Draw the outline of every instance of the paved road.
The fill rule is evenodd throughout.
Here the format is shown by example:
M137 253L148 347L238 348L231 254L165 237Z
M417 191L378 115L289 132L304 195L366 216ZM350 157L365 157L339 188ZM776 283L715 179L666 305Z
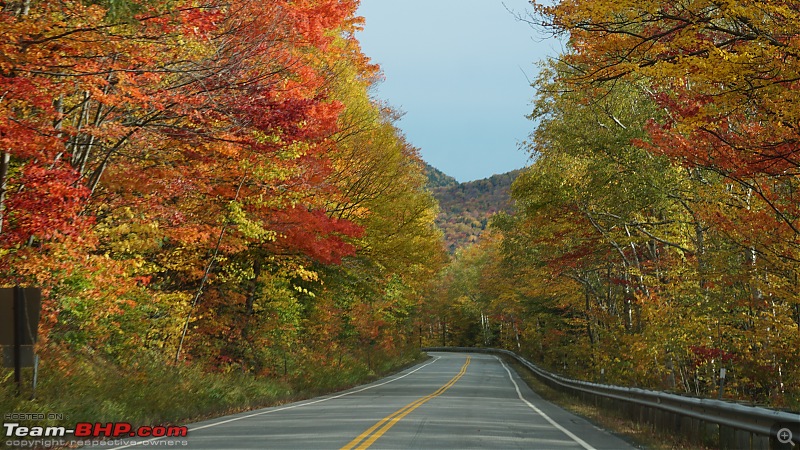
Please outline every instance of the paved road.
M177 447L196 449L348 449L365 448L390 449L458 449L481 448L495 449L514 448L537 449L631 449L628 443L543 400L529 389L500 359L492 355L447 353L431 353L431 360L383 380L338 394L286 405L201 422L189 426L188 447ZM147 442L148 447L165 447L172 442Z

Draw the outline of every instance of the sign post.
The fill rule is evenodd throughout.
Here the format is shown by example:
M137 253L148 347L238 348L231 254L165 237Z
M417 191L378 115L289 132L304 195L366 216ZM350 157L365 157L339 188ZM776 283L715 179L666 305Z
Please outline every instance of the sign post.
M21 394L21 367L29 367L34 365L33 347L37 339L38 327L41 305L41 288L24 288L17 286L13 288L0 288L0 338L0 343L3 347L3 353L4 367L14 367L14 380L17 386L17 394Z
M23 330L21 324L24 317L24 312L25 302L24 293L19 286L14 286L13 291L14 340L13 342L14 352L14 378L17 388L17 395L21 395L21 349L23 337Z

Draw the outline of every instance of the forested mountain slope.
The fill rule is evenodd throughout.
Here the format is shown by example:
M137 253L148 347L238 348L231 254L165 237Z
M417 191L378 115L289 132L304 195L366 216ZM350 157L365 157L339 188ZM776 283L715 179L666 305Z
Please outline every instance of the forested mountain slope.
M487 225L491 216L499 211L510 211L511 207L509 192L511 184L519 174L520 170L497 175L484 179L461 183L430 166L426 166L430 188L440 205L440 210L436 223L444 233L445 242L448 250L452 253L458 248L476 241Z
M429 189L433 190L437 188L443 188L456 186L460 183L454 178L437 169L429 164L425 163L425 170L428 182L427 185Z

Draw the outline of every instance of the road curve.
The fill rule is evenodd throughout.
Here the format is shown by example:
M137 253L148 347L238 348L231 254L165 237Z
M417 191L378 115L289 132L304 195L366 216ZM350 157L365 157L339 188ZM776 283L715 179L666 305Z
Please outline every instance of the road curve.
M385 379L340 393L296 403L219 418L190 425L185 447L179 442L172 443L175 447L195 449L415 449L523 448L528 449L632 449L629 444L579 417L543 400L526 386L523 381L498 358L492 355L431 352L432 359ZM168 447L170 443L154 440L116 448Z

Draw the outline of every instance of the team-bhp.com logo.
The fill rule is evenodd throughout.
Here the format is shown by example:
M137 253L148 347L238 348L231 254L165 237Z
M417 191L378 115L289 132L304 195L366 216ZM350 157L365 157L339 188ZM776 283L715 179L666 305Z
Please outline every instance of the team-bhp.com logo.
M55 437L63 437L70 435L79 438L119 438L124 437L129 438L133 437L144 438L175 437L186 437L189 429L185 426L147 426L133 427L131 423L123 422L96 423L86 422L78 422L73 429L56 426L45 427L41 426L22 426L18 423L4 423L5 434L6 438Z

